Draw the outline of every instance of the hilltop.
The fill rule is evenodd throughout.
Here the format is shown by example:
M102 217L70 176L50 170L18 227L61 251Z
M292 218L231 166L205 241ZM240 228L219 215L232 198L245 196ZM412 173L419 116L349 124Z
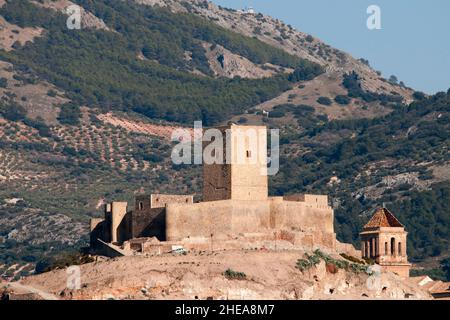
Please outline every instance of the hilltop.
M170 254L159 256L146 256L123 257L81 265L81 290L72 290L67 288L67 269L62 269L27 278L18 285L12 283L7 291L21 294L37 292L46 299L97 299L112 300L116 299L129 300L170 299L207 300L268 299L278 300L319 299L323 300L344 299L360 300L369 299L412 299L416 300L431 299L428 293L412 282L406 281L393 274L389 273L368 280L370 275L336 267L333 263L319 262L307 270L301 271L296 267L297 260L303 256L304 252L284 250L278 251L264 251L242 250L210 253L202 252L193 252L183 256ZM342 261L341 256L335 261Z
M131 201L135 194L146 192L199 193L201 185L200 167L172 166L170 132L175 128L192 126L194 120L201 120L208 126L234 121L241 123L260 124L281 129L282 172L269 182L273 195L312 191L330 194L336 214L336 230L340 239L358 244L358 232L374 207L385 202L405 224L410 234L409 252L416 263L433 257L432 267L449 253L448 215L444 205L449 199L448 152L449 94L441 93L428 97L405 86L387 81L363 59L356 58L269 16L243 13L198 0L137 1L105 0L39 0L12 1L0 0L0 189L0 273L10 277L29 274L42 258L81 247L87 243L88 218L102 215L102 204L115 199ZM72 3L83 7L82 30L67 30L64 9Z

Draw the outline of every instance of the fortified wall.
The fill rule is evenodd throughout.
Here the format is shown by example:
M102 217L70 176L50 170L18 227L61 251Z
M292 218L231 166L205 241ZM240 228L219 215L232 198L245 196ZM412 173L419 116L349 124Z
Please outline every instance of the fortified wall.
M113 244L139 251L152 250L160 251L172 245L178 245L193 249L205 249L214 241L214 249L238 248L248 242L282 240L296 247L336 250L337 243L333 225L334 219L333 209L328 205L328 197L324 195L292 195L281 197L269 197L268 192L267 159L267 129L263 126L245 126L231 125L210 131L204 136L203 152L210 157L203 163L203 202L194 203L192 195L144 195L136 197L133 209L122 202L114 202L106 206L104 219L92 219L91 224L91 245L94 249L101 244ZM214 148L220 144L225 145L224 149Z
M166 235L168 241L181 241L193 238L207 237L217 240L229 240L239 236L255 234L266 234L269 238L276 238L288 240L297 245L316 246L334 248L335 244L335 236L333 226L333 210L328 206L319 206L315 201L307 202L288 201L280 197L272 197L262 201L224 200L198 203L190 205L169 204L166 209ZM327 196L312 196L326 201Z

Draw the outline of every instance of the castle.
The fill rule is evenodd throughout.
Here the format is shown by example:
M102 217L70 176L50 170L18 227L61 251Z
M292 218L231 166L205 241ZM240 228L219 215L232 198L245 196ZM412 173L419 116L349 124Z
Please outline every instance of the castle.
M268 192L267 159L267 128L263 126L242 126L233 124L217 129L223 133L231 133L229 138L224 137L222 142L229 148L231 159L229 163L220 163L203 164L203 200L195 203L193 195L168 195L156 194L136 196L134 208L130 208L126 202L113 202L106 205L104 219L91 219L91 248L106 255L112 256L142 253L160 254L178 249L199 250L219 250L252 248L298 248L306 250L319 248L323 250L349 254L355 256L362 255L351 245L338 242L334 230L334 212L328 204L327 195L297 194L279 197L269 197ZM367 229L363 235L365 244L378 236ZM250 131L257 132L258 143L250 143L247 135ZM213 149L213 157L223 158L226 154L215 154ZM209 144L203 143L203 150L207 149Z

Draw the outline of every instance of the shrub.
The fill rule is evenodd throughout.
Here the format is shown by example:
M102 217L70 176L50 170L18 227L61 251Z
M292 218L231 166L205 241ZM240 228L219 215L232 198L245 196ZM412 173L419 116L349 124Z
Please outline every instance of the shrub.
M306 60L302 60L299 64L299 65L291 75L290 73L289 78L288 78L290 82L307 81L313 79L319 75L325 72L324 68L318 64Z
M26 110L21 106L13 102L8 104L4 104L4 103L0 104L0 115L9 120L12 121L16 122L25 119L26 115Z
M363 259L366 263L370 265L374 265L375 263L375 261L373 259L369 258L365 257L367 258L363 258Z
M351 99L347 96L343 95L339 95L337 96L336 96L334 100L335 100L335 102L341 105L348 105L351 101Z
M243 124L248 122L248 119L244 117L240 117L238 121L239 124Z
M309 35L307 35L306 39L305 37L306 41L310 42L310 43L314 41L314 40L313 36Z
M238 272L233 270L229 268L223 274L227 279L232 280L245 280L246 278L246 274L242 272Z
M7 86L7 79L3 77L1 78L0 79L0 87L2 88L6 88Z
M326 263L326 267L328 271L332 273L336 273L338 269L343 269L347 271L351 271L356 273L367 272L367 266L363 262L351 263L347 261L343 260L337 260L317 249L314 251L313 255L305 254L305 259L298 259L296 267L302 272L318 264L322 259Z
M425 98L425 94L421 92L417 91L413 93L413 98L417 100L424 100Z
M343 85L348 91L348 96L355 98L360 97L366 102L371 102L377 100L385 104L392 102L401 103L403 99L400 95L394 95L380 94L372 92L366 91L362 88L360 80L360 76L354 71L344 75Z
M55 97L57 94L57 92L55 90L51 89L49 91L48 89L47 95L51 97Z
M274 110L270 112L269 115L270 118L281 118L285 116L285 113L283 111L279 110Z
M296 268L303 272L306 270L310 269L312 267L317 265L320 261L320 257L315 254L314 255L310 255L306 253L305 254L305 258L307 259L300 259L297 261Z
M34 120L27 118L26 117L23 121L25 124L38 130L40 136L43 137L51 137L52 135L50 128L49 128L41 117L39 117Z
M317 100L318 103L326 106L330 106L332 104L332 100L327 97L320 96Z
M80 123L81 113L79 106L71 103L68 103L61 106L61 108L60 113L58 117L58 121L62 124L73 125L77 125Z
M388 81L394 84L398 84L398 79L395 75L391 75Z
M340 256L341 256L345 259L355 263L364 264L366 263L364 261L352 256L345 254L346 253L341 253Z

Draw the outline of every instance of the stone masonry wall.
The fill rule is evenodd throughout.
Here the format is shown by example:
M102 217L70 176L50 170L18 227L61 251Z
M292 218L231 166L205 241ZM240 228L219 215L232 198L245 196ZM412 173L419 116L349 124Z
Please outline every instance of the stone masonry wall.
M331 208L327 209L308 207L305 203L285 201L280 198L273 198L266 201L247 201L227 200L211 203L207 202L189 205L168 205L166 216L166 235L168 241L178 241L186 238L201 237L211 237L224 240L248 233L272 233L277 230L297 231L311 234L311 240L303 239L302 241L320 244L330 247L334 246L335 237L333 225L333 212Z
M146 210L136 210L131 213L131 238L153 237L157 237L161 241L166 240L165 223L166 208L149 208Z

